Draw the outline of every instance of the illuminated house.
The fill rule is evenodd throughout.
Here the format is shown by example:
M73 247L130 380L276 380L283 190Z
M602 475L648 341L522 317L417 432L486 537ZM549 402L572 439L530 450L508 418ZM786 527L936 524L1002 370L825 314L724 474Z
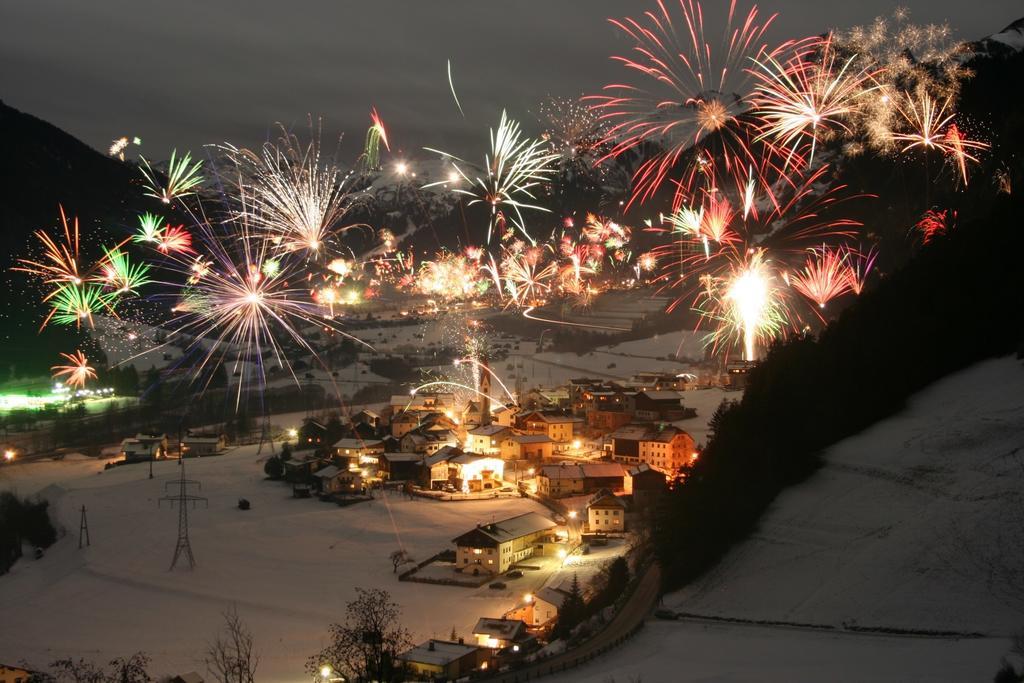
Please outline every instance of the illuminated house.
M437 490L450 486L459 491L466 492L477 492L500 489L503 485L504 461L497 457L463 452L456 448L447 448L425 458L425 462L430 471L430 488Z
M41 680L41 676L36 672L17 666L11 666L0 664L0 683L29 683L30 680Z
M488 652L472 645L456 642L432 639L398 655L396 659L405 665L407 672L412 676L410 680L453 681L466 677L477 668L486 668L488 656Z
M392 395L390 402L392 415L397 415L404 411L425 413L450 411L455 409L456 399L453 393L418 393L414 395Z
M456 547L456 567L458 571L475 575L485 573L493 575L503 573L517 563L533 555L556 526L555 522L537 513L530 512L498 522L482 525L454 539Z
M592 493L602 489L617 491L623 489L625 472L623 466L617 463L593 462L594 463L549 465L540 468L537 479L538 485L538 493L554 498Z
M590 532L622 532L626 530L625 517L625 511L626 507L623 501L609 491L601 491L595 495L588 504L587 509L588 518L587 523Z
M580 420L574 417L557 413L534 411L530 411L520 416L518 420L520 428L528 434L541 434L550 437L555 443L570 443L573 439L575 426Z
M347 458L353 461L357 461L361 464L376 464L379 456L384 452L383 442L377 439L366 440L355 438L343 438L333 444L334 456L341 458Z
M154 435L141 433L123 440L121 446L122 454L126 462L141 461L166 457L168 446L167 436L163 434Z
M479 619L473 630L473 634L477 641L478 646L496 650L508 647L524 640L527 636L527 628L524 621L517 619L493 618L485 617Z
M544 587L531 597L528 613L530 626L541 627L552 623L557 619L559 611L570 593L556 588Z
M501 451L501 444L506 435L510 433L509 428L500 425L490 424L485 426L481 426L471 430L467 433L466 446L466 450L476 453L491 455L498 455Z
M546 435L538 434L509 434L504 437L501 443L501 457L505 460L529 460L537 462L552 456L553 442L551 438Z
M693 438L685 431L673 426L657 426L649 425L632 425L621 428L612 434L612 457L615 461L633 465L644 463L667 472L675 472L692 462L695 454L695 444Z
M628 467L624 481L624 492L632 497L634 506L641 507L649 505L667 490L667 478L662 471L654 469L646 463Z

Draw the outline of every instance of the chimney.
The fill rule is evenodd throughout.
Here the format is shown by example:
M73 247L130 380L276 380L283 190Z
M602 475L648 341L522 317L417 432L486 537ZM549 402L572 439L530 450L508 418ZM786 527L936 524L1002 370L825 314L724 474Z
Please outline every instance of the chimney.
M435 649L434 641L430 640L428 643L428 650L430 651L434 651Z
M463 645L464 643L464 639L463 637L459 637L458 640L458 644Z

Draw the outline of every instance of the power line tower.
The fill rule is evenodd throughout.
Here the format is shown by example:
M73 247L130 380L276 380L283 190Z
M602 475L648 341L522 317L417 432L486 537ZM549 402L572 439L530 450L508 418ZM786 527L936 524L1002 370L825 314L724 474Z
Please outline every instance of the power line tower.
M83 504L81 508L79 541L79 549L83 548L83 539L85 546L90 546L91 544L86 513L86 509Z
M178 493L174 495L167 495L159 499L158 505L164 501L169 502L171 509L177 502L179 511L178 526L178 536L170 569L173 570L181 557L188 561L188 569L194 569L195 563L189 539L188 512L188 502L192 504L193 510L198 502L202 502L208 508L208 499L204 497L193 495L188 492L188 486L194 486L201 491L201 483L196 480L185 479L185 466L181 466L180 477L177 482L165 482L165 491L173 486L178 485Z

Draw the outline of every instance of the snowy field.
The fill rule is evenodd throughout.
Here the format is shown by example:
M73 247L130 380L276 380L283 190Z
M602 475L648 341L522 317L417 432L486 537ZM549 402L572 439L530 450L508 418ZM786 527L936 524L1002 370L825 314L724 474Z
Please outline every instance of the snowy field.
M202 669L200 653L219 627L220 613L232 604L253 630L261 653L260 680L272 683L304 679L303 662L323 645L329 622L340 619L357 586L388 589L404 611L404 621L416 639L448 636L453 628L466 637L479 616L500 616L519 600L519 593L398 582L387 555L402 545L418 560L451 546L451 539L477 524L543 508L525 499L444 503L398 496L343 508L313 500L294 500L287 485L265 481L255 447L243 447L220 457L185 461L188 477L200 481L210 506L190 509L191 539L197 565L195 571L168 571L176 537L178 512L157 504L169 482L174 489L179 470L175 460L155 463L155 479L149 481L147 465L125 466L102 472L102 462L77 459L0 468L0 488L15 489L24 495L39 492L50 499L67 534L40 560L20 560L9 575L0 577L0 612L9 626L0 640L0 661L26 661L41 666L65 655L103 660L141 650L152 656L155 676ZM86 505L92 546L78 550L79 508ZM251 500L252 509L243 513L235 505L241 496Z
M1024 627L1024 572L1019 559L1024 544L1024 372L1019 361L1002 359L982 363L937 383L914 398L906 411L830 448L825 467L810 480L780 496L764 518L758 532L701 581L664 599L664 607L698 615L833 626L833 631L687 620L675 622L652 621L640 635L610 656L557 679L567 681L860 681L989 681L1009 647L1008 636ZM876 635L843 631L844 625L983 634L979 639Z

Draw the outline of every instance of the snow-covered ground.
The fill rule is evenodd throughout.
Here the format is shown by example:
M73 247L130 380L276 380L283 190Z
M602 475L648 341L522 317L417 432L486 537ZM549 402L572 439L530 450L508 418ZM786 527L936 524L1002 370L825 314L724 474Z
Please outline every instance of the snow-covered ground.
M448 636L453 627L467 638L478 616L500 616L522 597L517 593L397 582L387 555L402 546L420 560L452 545L451 539L475 525L543 507L524 499L446 503L392 496L344 508L312 500L292 500L287 484L264 481L261 462L254 446L237 449L224 456L186 461L188 478L200 481L210 507L190 508L191 540L197 565L194 571L168 571L176 538L178 512L158 503L167 486L175 490L179 469L175 461L157 461L153 481L145 464L102 470L102 462L83 460L18 465L0 469L0 488L17 490L23 495L39 492L51 501L67 534L39 560L20 560L9 575L0 577L0 611L7 626L0 641L0 661L26 661L42 666L64 655L104 660L141 649L153 657L153 674L201 670L201 650L219 627L220 613L232 603L253 630L261 653L260 679L272 683L303 678L303 662L323 645L329 622L340 619L357 586L387 588L403 609L405 622L417 639ZM92 546L78 550L79 509L86 505ZM244 512L235 507L241 496L251 501L252 509Z
M557 679L567 681L946 681L990 681L1009 645L1008 636L1024 627L1024 574L1019 553L1024 546L1024 369L1019 361L1001 359L985 362L944 379L916 396L905 411L827 450L825 466L807 482L782 494L765 516L756 534L738 547L702 580L664 599L664 607L698 615L832 626L833 631L699 621L651 622L641 634L613 654ZM982 634L980 638L869 635L844 630L844 625Z

